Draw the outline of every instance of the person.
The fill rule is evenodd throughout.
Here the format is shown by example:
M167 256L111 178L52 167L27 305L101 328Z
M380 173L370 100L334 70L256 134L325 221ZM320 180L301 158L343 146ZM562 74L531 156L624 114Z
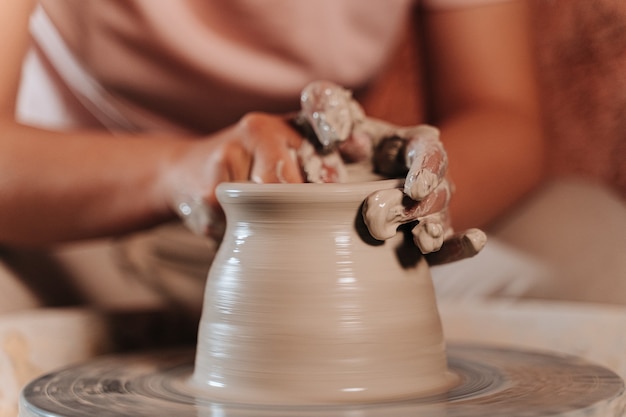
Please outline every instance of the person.
M326 79L358 92L366 91L383 69L409 17L419 8L424 48L422 65L428 82L423 101L429 105L419 121L436 125L451 163L446 175L456 187L449 206L455 230L485 226L515 205L540 182L543 174L544 152L529 32L527 4L524 0L434 0L418 2L407 0L323 0L315 2L199 2L175 0L76 1L62 0L10 0L0 4L0 25L4 39L12 39L0 53L0 244L7 247L40 247L62 242L128 234L176 219L179 196L200 196L204 205L217 207L213 189L222 181L303 182L301 168L289 155L305 141L284 116L298 110L300 90L312 80ZM278 176L275 165L284 163Z

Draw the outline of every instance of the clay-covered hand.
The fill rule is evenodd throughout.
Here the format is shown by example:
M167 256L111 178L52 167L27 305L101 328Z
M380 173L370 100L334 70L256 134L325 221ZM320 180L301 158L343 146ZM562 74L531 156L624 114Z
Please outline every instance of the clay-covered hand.
M449 218L448 207L453 188L446 177L447 163L447 156L439 137L439 130L426 124L409 128L400 128L392 135L380 140L374 151L374 162L376 170L388 176L406 175L403 189L393 189L381 190L369 196L365 201L363 215L372 236L384 241L395 235L398 228L401 224L414 223L412 232L415 243L423 254L427 254L432 264L450 262L472 256L479 252L485 244L486 238L483 232L477 229L471 229L459 234L454 234Z
M447 210L451 193L450 185L446 179L447 157L439 138L439 131L432 126L423 125L412 128L398 130L396 134L381 140L374 152L375 168L381 173L390 176L396 176L407 171L403 190L397 189L380 190L367 198L364 208L365 221L373 237L383 240L393 237L400 225L412 222L416 223L413 229L414 241L422 253L430 253L440 249L445 238L449 237L452 233Z
M438 253L437 257L433 256L431 261L439 263L448 262L473 255L482 249L486 240L483 231L474 229L455 235L450 224L448 208L452 188L446 178L447 156L439 137L439 130L426 124L410 127L399 127L377 119L367 117L359 104L353 99L351 91L331 82L322 80L313 82L304 88L301 95L301 111L294 122L312 145L309 154L323 155L335 167L334 171L343 174L341 159L346 162L370 162L364 166L388 178L405 177L404 190L383 190L370 196L365 202L364 217L373 237L384 240L394 236L399 226L406 223L416 223L412 230L415 243L423 254ZM304 163L307 181L314 182L329 182L317 176L316 164ZM343 175L335 175L331 181L343 181Z
M299 153L300 160L306 181L315 183L336 182L346 182L347 176L344 161L341 154L338 150L339 145L351 136L354 129L355 122L364 116L360 107L353 99L350 91L328 81L321 80L309 83L301 92L301 110L292 120L293 124L306 139Z
M203 140L192 140L181 142L177 154L173 157L169 166L164 168L164 182L170 197L170 203L173 209L193 232L219 238L223 235L224 225L224 217L215 195L215 189L220 182L250 181L261 183L298 183L304 180L299 159L299 155L305 142L300 134L291 127L287 118L263 113L252 113L243 117L238 123L219 132Z

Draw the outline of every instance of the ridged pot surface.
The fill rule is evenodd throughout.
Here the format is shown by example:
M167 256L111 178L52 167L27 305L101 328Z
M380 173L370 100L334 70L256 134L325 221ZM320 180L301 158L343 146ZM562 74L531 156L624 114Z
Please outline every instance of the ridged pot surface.
M417 249L401 232L392 240L381 242L371 238L361 220L361 203L371 192L399 185L395 180L349 184L268 184L230 183L219 185L218 196L227 216L226 234L209 274L200 326L193 382L208 391L211 398L242 403L289 404L313 404L382 401L442 392L456 382L447 369L445 346L429 268Z

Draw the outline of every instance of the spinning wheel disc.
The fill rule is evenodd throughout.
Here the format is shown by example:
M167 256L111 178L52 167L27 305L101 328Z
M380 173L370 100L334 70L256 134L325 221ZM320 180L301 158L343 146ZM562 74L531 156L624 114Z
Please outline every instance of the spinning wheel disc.
M88 363L67 368L41 377L24 388L20 403L20 417L136 416L217 417L323 417L327 416L352 417L376 417L425 416L430 417L491 416L616 416L625 413L624 384L618 375L607 369L574 357L534 351L503 349L471 345L453 345L448 348L449 369L460 376L460 383L446 394L391 402L353 405L340 405L264 406L245 404L225 404L212 401L198 388L188 383L193 370L194 351L168 352L103 357Z

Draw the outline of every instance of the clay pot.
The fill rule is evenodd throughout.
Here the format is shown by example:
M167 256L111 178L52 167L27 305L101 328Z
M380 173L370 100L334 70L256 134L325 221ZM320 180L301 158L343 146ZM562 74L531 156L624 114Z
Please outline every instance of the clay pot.
M385 401L443 392L456 383L456 377L448 372L443 334L428 265L408 238L400 233L393 239L383 242L372 239L362 221L361 208L363 200L374 191L398 186L396 179L348 184L267 184L231 183L219 185L217 193L227 217L226 234L209 274L199 332L193 383L208 391L208 398L239 403L291 404L316 404Z

